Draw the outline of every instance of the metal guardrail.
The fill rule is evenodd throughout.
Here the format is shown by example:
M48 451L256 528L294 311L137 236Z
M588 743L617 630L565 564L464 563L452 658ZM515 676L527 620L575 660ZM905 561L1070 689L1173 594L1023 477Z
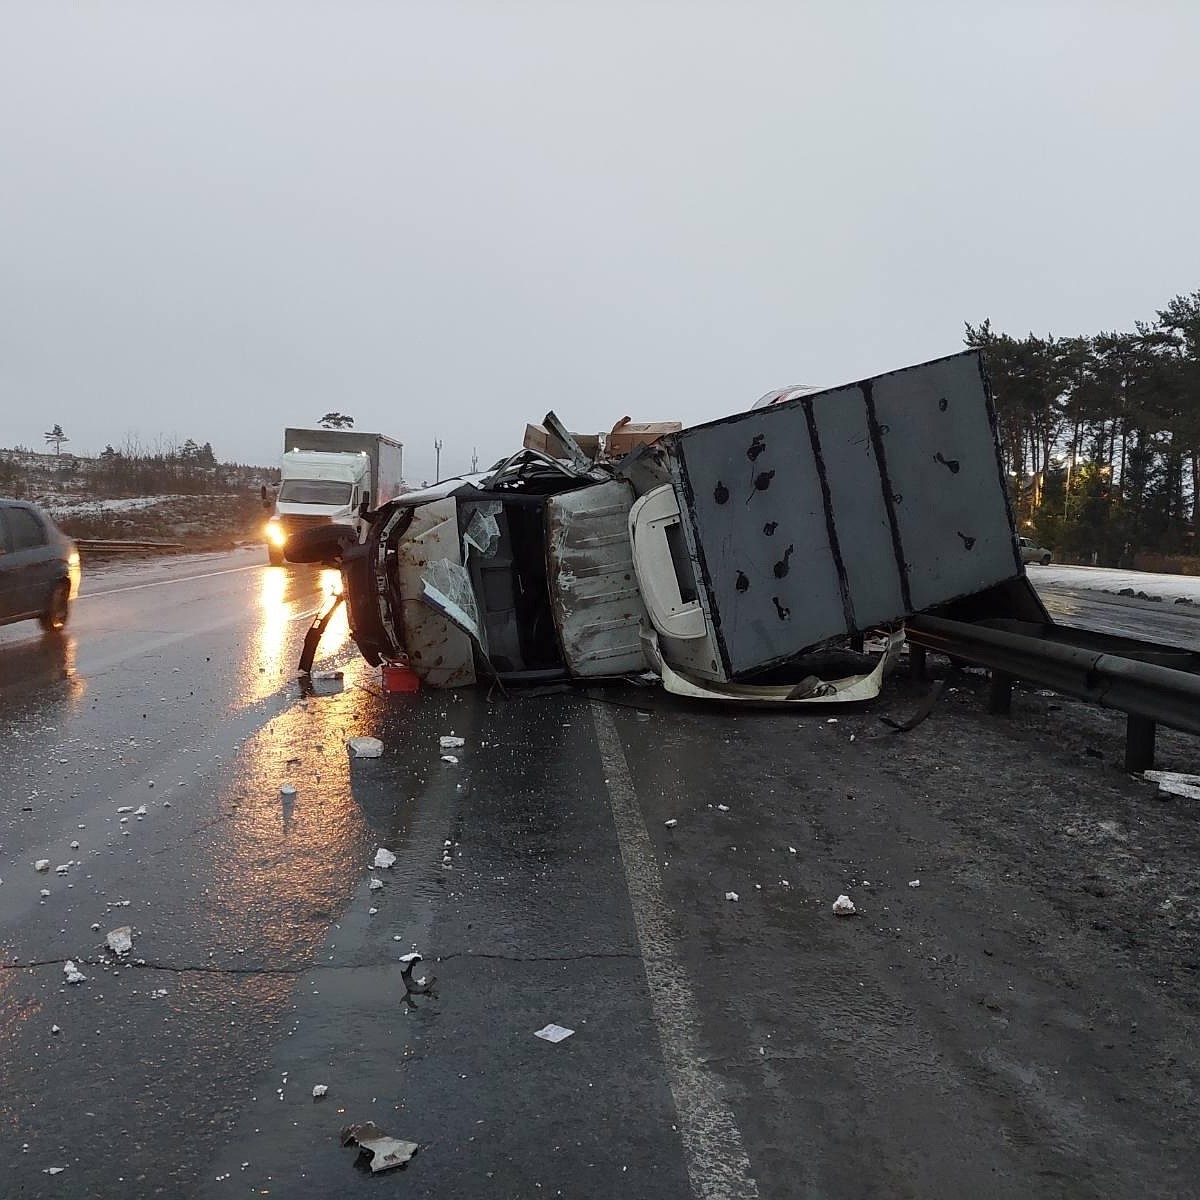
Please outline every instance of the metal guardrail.
M73 539L77 548L82 556L100 556L180 551L186 547L181 543L153 541L87 539Z
M993 670L989 709L996 714L1010 711L1012 683L1021 679L1102 706L1123 711L1128 715L1125 768L1134 773L1153 767L1156 729L1158 724L1200 735L1200 675L1194 670L1162 665L1145 658L1177 658L1181 664L1195 664L1196 656L1181 650L1177 656L1163 653L1164 647L1146 645L1140 655L1135 643L1088 633L1087 637L1099 645L1081 646L977 624L919 615L906 622L907 638L921 656L914 660L914 670L923 671L924 652L931 650ZM1117 654L1103 648L1103 641L1119 642L1126 653Z

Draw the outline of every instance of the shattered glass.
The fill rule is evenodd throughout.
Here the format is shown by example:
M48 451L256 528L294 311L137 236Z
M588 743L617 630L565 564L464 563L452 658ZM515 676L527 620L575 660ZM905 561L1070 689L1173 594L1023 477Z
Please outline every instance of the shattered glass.
M502 510L502 504L497 501L482 503L472 506L474 510L468 522L463 536L464 552L464 562L468 559L472 549L485 559L493 558L499 546L501 534L497 518Z
M486 650L478 603L466 568L446 558L430 561L422 573L423 599Z

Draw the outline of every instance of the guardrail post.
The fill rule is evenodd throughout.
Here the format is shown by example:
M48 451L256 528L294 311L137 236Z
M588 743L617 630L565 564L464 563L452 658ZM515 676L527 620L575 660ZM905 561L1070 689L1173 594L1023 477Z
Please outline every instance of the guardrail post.
M1127 720L1125 763L1126 772L1137 773L1153 768L1155 755L1156 729L1156 721L1129 713Z
M1014 677L1004 672L993 670L991 674L989 691L988 708L989 713L996 715L1009 715L1011 711L1011 700Z
M908 653L910 676L914 681L924 681L927 677L927 652L925 648L908 642Z

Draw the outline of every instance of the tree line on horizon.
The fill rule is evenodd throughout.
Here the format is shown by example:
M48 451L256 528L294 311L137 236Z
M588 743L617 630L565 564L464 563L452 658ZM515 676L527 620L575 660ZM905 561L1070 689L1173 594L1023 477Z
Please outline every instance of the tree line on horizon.
M1029 333L1021 338L994 330L989 319L965 326L965 344L982 350L996 408L1003 461L1020 530L1066 559L1132 567L1134 557L1195 555L1200 504L1200 290L1174 298L1150 320L1134 322L1134 329L1065 337Z
M62 443L70 440L58 423L45 434L48 443L55 443L55 464L38 471L34 480L29 467L15 457L34 453L19 447L8 455L0 454L0 494L29 495L48 483L102 499L161 494L200 495L256 489L265 481L277 479L278 469L218 461L211 444L188 438L182 443L160 442L152 449L143 447L134 436L128 437L119 449L110 444L96 457L83 457L61 452Z

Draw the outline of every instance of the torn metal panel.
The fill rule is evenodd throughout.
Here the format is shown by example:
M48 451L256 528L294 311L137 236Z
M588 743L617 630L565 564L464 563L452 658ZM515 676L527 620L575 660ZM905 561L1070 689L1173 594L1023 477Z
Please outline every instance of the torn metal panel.
M661 656L654 633L646 635L647 657L659 673L666 691L684 698L762 706L789 705L821 705L864 702L879 695L885 678L893 669L905 639L901 631L890 635L887 646L872 671L835 680L805 680L809 686L801 688L794 683L767 686L730 683L714 683L690 677L673 669Z
M646 616L633 566L628 514L634 499L632 487L624 481L616 480L549 498L546 504L547 566L551 609L568 673L578 677L612 676L641 671L645 667L640 635Z
M826 391L807 394L668 436L660 445L668 457L716 659L716 669L695 671L718 681L744 679L786 662L818 643L968 595L1023 574L997 454L993 414L978 354L973 351Z

